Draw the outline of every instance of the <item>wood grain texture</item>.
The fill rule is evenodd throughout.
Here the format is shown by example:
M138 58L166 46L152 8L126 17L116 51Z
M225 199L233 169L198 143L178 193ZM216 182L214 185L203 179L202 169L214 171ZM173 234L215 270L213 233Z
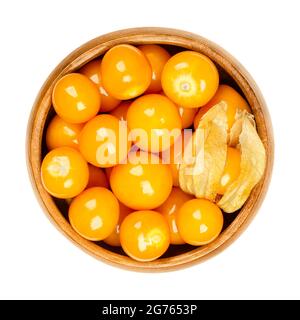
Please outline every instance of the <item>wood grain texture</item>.
M113 32L99 37L90 41L74 51L61 62L50 75L41 89L33 106L28 125L27 136L27 161L30 178L37 197L47 215L57 228L82 249L93 256L112 265L138 271L158 272L174 270L204 261L223 250L235 240L248 225L257 212L265 196L271 177L274 151L272 127L270 117L262 95L254 81L242 65L228 53L217 45L200 36L179 30L162 28L136 28ZM243 93L250 105L256 121L258 132L265 146L267 155L267 163L265 173L260 183L255 187L246 203L233 221L213 243L200 247L196 247L187 252L166 258L162 258L152 262L143 263L135 261L128 257L111 251L83 238L73 230L68 222L58 209L53 199L42 186L40 174L43 132L48 114L51 108L51 95L55 82L65 74L75 71L88 62L101 55L113 46L122 43L126 43L136 45L153 43L178 46L183 48L200 52L208 56L222 69L226 71Z

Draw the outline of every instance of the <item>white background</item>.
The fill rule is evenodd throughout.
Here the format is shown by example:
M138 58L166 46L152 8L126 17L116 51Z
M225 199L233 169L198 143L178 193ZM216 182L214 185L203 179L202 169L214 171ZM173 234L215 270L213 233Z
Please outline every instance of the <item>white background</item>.
M0 62L0 222L0 298L71 298L94 299L224 299L265 298L300 298L300 207L299 203L300 129L300 54L299 35L300 25L298 1L206 1L173 0L169 1L116 0L100 1L11 1L0 1ZM103 264L81 251L55 229L43 213L34 195L28 178L25 157L25 139L28 116L38 90L52 69L71 51L85 42L99 35L115 30L137 26L158 26L178 28L197 33L217 43L233 54L250 72L263 92L271 114L275 133L276 155L272 182L267 196L256 218L243 235L223 253L205 263L181 271L159 274L147 274L125 271Z

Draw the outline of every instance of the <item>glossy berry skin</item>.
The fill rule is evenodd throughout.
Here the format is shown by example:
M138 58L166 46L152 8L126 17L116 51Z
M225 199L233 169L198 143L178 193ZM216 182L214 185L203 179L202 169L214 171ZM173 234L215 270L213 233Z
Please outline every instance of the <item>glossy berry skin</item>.
M128 157L128 163L115 166L112 170L110 177L110 183L112 190L118 199L127 206L134 209L139 210L153 209L161 205L168 197L172 189L172 176L171 171L168 165L159 163L146 163L151 160L149 154L145 152L141 152L136 155L140 158L134 160L135 155L131 152ZM158 162L159 158L152 154L154 161Z
M79 134L83 127L83 124L72 124L65 121L57 115L51 120L47 128L46 135L46 144L49 151L55 148L62 147L72 147L78 149L78 138Z
M215 95L207 104L200 108L194 120L194 128L197 128L201 119L206 112L212 107L222 101L224 101L227 105L227 112L226 110L227 115L228 127L230 130L235 120L235 115L238 109L243 110L251 111L247 102L236 90L231 87L227 85L221 84L219 87Z
M170 238L168 225L164 217L159 213L155 211L137 211L130 214L126 217L121 225L120 234L120 239L123 250L132 258L138 261L143 261L143 262L155 260L164 254L168 248L170 243Z
M79 150L87 161L91 164L95 166L104 168L113 166L125 159L130 148L131 143L127 139L127 130L125 122L119 124L119 120L114 116L107 114L102 114L95 117L85 124L79 136ZM121 130L125 130L124 134ZM119 140L124 138L124 141Z
M58 80L54 87L52 95L52 100L55 111L64 121L71 123L83 123L91 119L99 112L101 104L101 97L97 87L90 79L83 75L78 73L70 73Z
M162 71L164 66L171 56L166 49L158 45L152 44L148 44L150 45L142 45L138 47L144 54L148 60L151 66L152 72L152 77L150 85L147 90L146 92L149 93L158 93L162 90L161 81L161 77Z
M179 185L179 173L180 165L182 164L184 155L184 149L185 147L188 143L191 138L191 134L190 136L185 136L182 130L182 133L175 142L170 148L171 149L164 150L161 154L164 163L168 163L170 167L172 174L173 182L173 186L178 187Z
M151 67L149 62L141 50L131 45L125 44L121 44L113 47L106 52L102 60L101 69L101 76L103 85L109 94L117 99L126 100L134 98L144 93L151 83L151 78L152 74Z
M195 116L198 111L198 108L186 108L179 106L178 105L178 110L181 118L182 120L182 127L183 129L188 128L193 125Z
M109 112L118 106L120 102L120 100L115 98L108 93L105 89L102 83L101 76L100 67L101 69L101 61L99 58L88 63L80 69L80 73L85 75L86 76L97 85L98 88L101 95L101 112Z
M109 183L106 174L103 170L103 169L96 167L90 164L88 164L89 172L89 179L88 183L87 188L96 187L100 187L109 188Z
M173 187L172 191L167 200L159 207L156 210L162 214L166 219L168 223L170 231L170 243L175 245L184 244L184 240L180 236L176 222L176 216L182 205L186 202L194 198L193 196L188 194L184 192L179 188Z
M176 217L176 222L178 227L179 233L182 238L186 243L196 246L204 245L209 243L216 239L222 230L223 224L223 217L222 212L217 205L210 201L205 199L193 199L184 203L179 210Z
M133 210L127 207L123 204L120 202L119 201L120 212L119 219L117 224L113 231L108 237L103 240L106 244L113 246L121 246L120 239L120 227L125 217L129 215Z
M187 108L197 108L206 104L213 96L218 88L219 80L219 75L215 65L208 57L200 53L192 51L184 51L174 55L169 59L164 68L162 74L162 85L164 93L173 101L178 105Z
M194 123L194 119L199 109L197 108L185 108L181 106L176 105L178 109L178 111L182 121L182 127L183 129L188 128ZM160 92L161 95L165 95L163 91Z
M219 194L223 195L230 184L237 179L240 173L241 154L239 150L228 146L227 151L227 156L224 170L221 178L219 184L218 194Z
M75 198L72 201L69 208L69 218L71 226L83 237L92 241L99 241L104 239L112 233L118 222L119 216L119 204L112 192L105 188L97 187L87 189Z
M54 197L66 199L75 197L84 190L88 182L89 174L88 165L80 153L75 149L68 147L61 147L51 150L44 158L41 167L41 177L44 188Z
M177 107L170 99L163 95L157 94L149 94L138 98L132 102L128 110L127 115L128 126L130 130L136 130L143 129L146 134L146 139L138 137L136 144L143 150L153 152L158 152L168 148L173 144L175 139L180 135L182 126L181 119ZM176 129L175 135L172 135L172 130Z

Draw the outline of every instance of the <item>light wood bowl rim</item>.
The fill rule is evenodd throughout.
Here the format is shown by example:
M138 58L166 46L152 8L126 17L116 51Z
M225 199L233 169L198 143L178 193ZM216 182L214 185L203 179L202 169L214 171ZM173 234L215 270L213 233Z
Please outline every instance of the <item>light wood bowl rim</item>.
M243 66L232 56L222 48L201 36L180 30L165 28L146 27L128 29L112 32L96 38L84 44L67 56L53 71L43 85L34 103L28 123L26 142L26 151L28 171L35 194L50 221L68 238L79 247L91 255L109 264L131 270L147 272L158 272L174 270L204 261L222 251L234 241L247 227L257 212L266 194L270 182L273 164L274 152L273 134L271 121L267 107L262 95L255 82ZM51 91L56 81L65 74L77 69L111 47L120 43L144 44L150 43L178 45L188 49L202 52L219 64L230 74L240 87L250 104L256 119L258 131L266 148L267 154L267 163L264 177L252 192L248 200L237 217L230 225L214 242L202 247L198 247L188 252L171 257L159 259L151 262L138 262L126 256L120 255L105 249L83 238L75 232L59 211L52 198L45 190L42 185L40 175L41 151L41 143L43 128L51 103Z

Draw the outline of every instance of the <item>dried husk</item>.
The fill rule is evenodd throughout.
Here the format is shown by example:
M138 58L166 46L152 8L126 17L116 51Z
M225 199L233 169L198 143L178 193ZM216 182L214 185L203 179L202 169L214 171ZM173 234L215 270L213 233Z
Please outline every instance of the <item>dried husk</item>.
M266 154L264 146L256 130L253 116L246 112L237 115L236 121L234 124L230 133L229 144L234 147L237 147L241 152L240 176L229 185L224 195L218 203L219 207L226 213L231 213L240 209L248 198L253 188L260 180L264 173L266 162Z
M183 191L194 195L198 198L205 198L217 202L218 206L226 213L231 213L240 209L248 198L253 188L260 180L264 173L266 162L266 154L264 146L256 130L256 126L254 116L246 111L237 110L235 122L229 133L227 127L226 106L226 102L220 102L207 112L200 122L198 128L186 148L194 150L192 154L187 152L184 156L184 160L179 169L179 184ZM226 161L227 144L240 150L241 154L240 172L239 177L228 186L226 191L223 196L217 195L220 180L223 173Z
M245 117L247 117L253 126L256 128L256 124L254 118L254 116L246 111L247 110L242 110L238 109L236 114L235 117L235 121L230 131L228 139L229 140L228 143L230 147L235 147L238 145L239 141L239 137L242 130L242 126L244 118Z
M183 163L180 165L179 174L179 183L183 191L193 194L198 198L205 198L214 201L216 197L219 182L223 172L226 160L227 144L227 123L226 108L227 106L225 102L220 102L207 112L200 122L198 128L194 134L191 142L193 150L192 158L185 155ZM189 144L187 147L192 148Z

